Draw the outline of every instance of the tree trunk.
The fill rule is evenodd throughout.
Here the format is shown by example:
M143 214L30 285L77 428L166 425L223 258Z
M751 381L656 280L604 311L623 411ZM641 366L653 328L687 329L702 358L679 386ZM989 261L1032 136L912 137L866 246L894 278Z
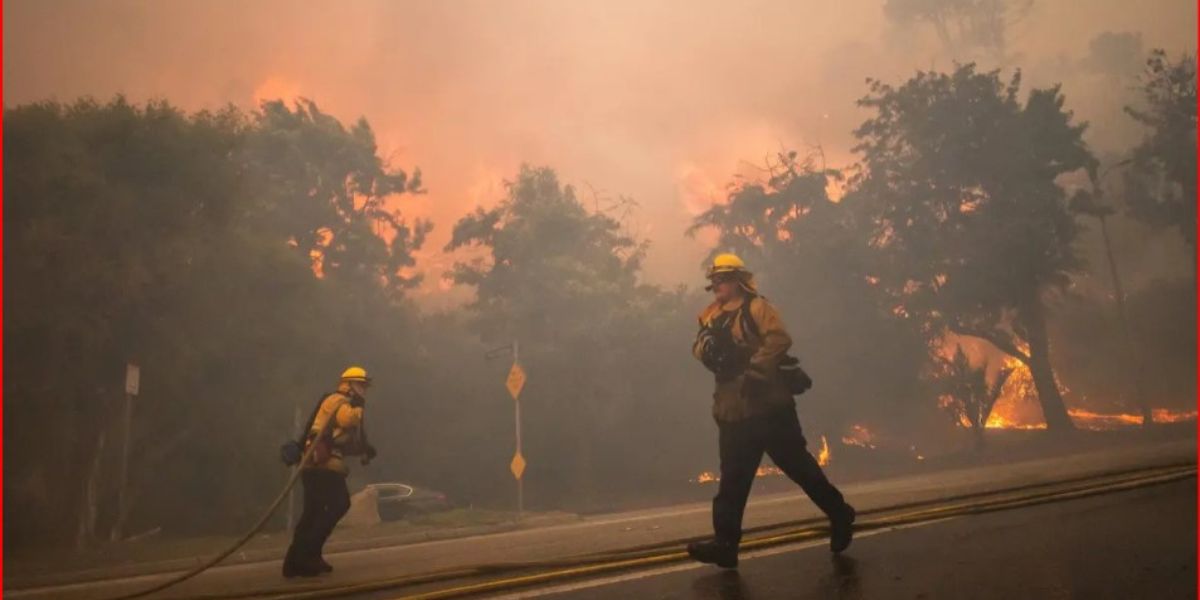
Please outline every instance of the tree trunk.
M1142 425L1145 427L1153 424L1152 412L1145 394L1142 377L1143 371L1140 356L1135 346L1134 338L1128 316L1123 287L1115 261L1108 233L1105 216L1102 214L1098 217L1100 222L1102 237L1113 286L1118 318L1124 340L1136 404L1142 415Z
M1027 304L1022 316L1028 333L1029 353L1029 366L1048 430L1073 430L1074 426L1068 414L1055 377L1049 356L1050 350L1043 309L1040 301L1035 298Z

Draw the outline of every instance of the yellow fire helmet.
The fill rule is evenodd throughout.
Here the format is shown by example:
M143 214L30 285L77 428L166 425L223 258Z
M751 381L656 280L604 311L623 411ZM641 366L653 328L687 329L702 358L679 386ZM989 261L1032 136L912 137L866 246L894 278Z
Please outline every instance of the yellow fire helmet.
M734 254L730 253L723 253L715 256L711 265L706 276L710 279L722 273L732 273L745 272L746 270L744 261Z
M752 273L746 269L744 261L734 254L730 253L723 253L715 256L706 276L712 282L706 287L706 291L712 291L718 277L725 275L735 278L747 293L758 295L757 289Z
M370 383L371 380L364 368L357 366L352 366L343 371L341 378L342 381L355 381L359 382Z

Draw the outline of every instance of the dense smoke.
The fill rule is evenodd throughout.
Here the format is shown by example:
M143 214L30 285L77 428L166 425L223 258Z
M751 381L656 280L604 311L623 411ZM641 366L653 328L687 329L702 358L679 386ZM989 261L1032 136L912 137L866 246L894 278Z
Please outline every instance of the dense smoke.
M15 2L6 4L4 72L8 105L43 99L125 94L136 102L160 97L189 110L235 104L248 108L264 98L306 96L343 121L367 116L378 135L383 158L422 169L429 193L405 209L435 222L430 244L419 254L421 268L431 273L423 289L427 306L464 301L470 292L460 288L448 298L437 293L452 259L440 252L455 219L478 205L490 206L503 196L502 182L523 162L551 165L582 190L633 197L641 207L631 219L654 246L646 258L646 278L662 284L694 283L706 243L680 237L691 217L722 198L729 178L781 150L821 146L831 167L852 162L850 132L865 116L855 105L867 77L895 80L923 68L949 69L955 60L980 60L986 66L1021 67L1031 85L1063 83L1069 106L1092 125L1088 133L1102 154L1127 144L1138 131L1120 111L1147 49L1160 46L1176 53L1194 48L1195 4L1180 0L1133 7L1119 0L1080 3L1063 0L1015 1L982 4L1012 5L1003 54L981 51L966 43L949 47L921 19L897 19L882 0L846 2L520 2L401 3L369 1L307 6L286 2Z
M412 481L446 493L461 505L510 509L513 410L503 385L515 340L529 380L523 393L529 507L592 511L678 500L690 477L714 467L709 376L687 352L704 295L701 265L716 250L736 250L748 260L765 295L777 304L817 385L799 400L807 434L835 466L845 447L884 449L905 466L958 451L964 428L994 426L978 408L997 400L1002 424L1063 429L1097 411L1122 424L1144 411L1188 412L1195 396L1194 204L1195 120L1170 106L1195 102L1194 5L1182 1L1135 7L1127 2L855 0L849 3L593 2L454 3L16 2L5 6L5 361L6 461L6 546L87 546L106 536L161 528L167 536L231 532L251 521L284 478L274 450L344 366L361 362L376 375L368 421L381 458L351 481ZM127 510L116 500L125 362L142 366ZM1186 82L1164 100L1153 93L1173 77ZM1116 303L1109 252L1127 302Z

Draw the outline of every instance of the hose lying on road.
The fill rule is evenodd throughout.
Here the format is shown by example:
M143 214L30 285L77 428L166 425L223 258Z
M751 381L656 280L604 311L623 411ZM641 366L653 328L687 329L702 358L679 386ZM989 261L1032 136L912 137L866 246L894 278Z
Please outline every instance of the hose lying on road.
M294 487L302 469L296 466L292 472L284 487L275 499L251 529L226 549L208 560L185 572L142 590L112 598L111 600L130 600L147 596L177 585L200 574L216 565L239 549L260 532ZM297 465L302 465L306 464L318 444L310 444Z
M688 557L680 548L689 541L702 538L686 538L638 547L550 560L474 565L351 584L277 587L191 597L200 600L218 600L237 597L315 599L402 589L420 585L499 575L510 576L404 597L413 599L430 600L491 592L585 576L683 561ZM865 531L1023 507L1128 490L1195 477L1196 464L1186 463L1119 471L1040 484L1028 484L1002 490L994 490L899 504L861 511L854 530ZM824 517L746 529L747 534L765 534L745 539L740 546L748 550L827 537L828 531ZM863 519L872 515L882 515L873 519Z

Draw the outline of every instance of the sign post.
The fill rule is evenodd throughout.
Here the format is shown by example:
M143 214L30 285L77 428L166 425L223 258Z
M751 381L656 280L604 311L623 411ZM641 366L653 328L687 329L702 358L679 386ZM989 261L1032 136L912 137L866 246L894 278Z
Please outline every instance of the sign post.
M117 542L122 538L124 526L128 515L128 474L131 445L133 398L138 394L140 386L140 367L133 363L128 363L126 368L125 385L125 401L122 431L123 442L119 476L117 520L110 534L110 539Z
M517 343L515 340L512 347L514 360L506 381L506 386L514 402L515 426L515 452L509 467L517 483L517 497L518 519L523 515L523 475L526 465L522 450L522 438L520 404L519 397L526 380L526 375L519 362L519 352Z

